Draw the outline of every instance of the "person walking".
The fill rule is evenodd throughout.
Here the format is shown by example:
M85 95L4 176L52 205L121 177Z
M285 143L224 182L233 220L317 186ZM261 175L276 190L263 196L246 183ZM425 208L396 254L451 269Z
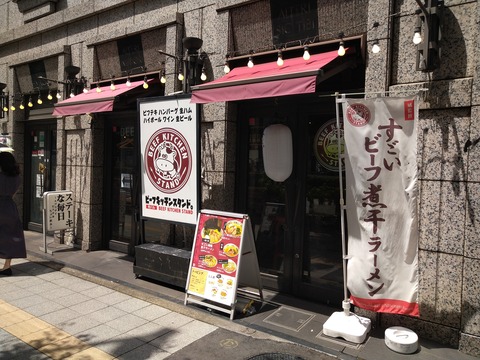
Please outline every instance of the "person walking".
M26 258L26 250L25 241L22 223L15 203L12 197L17 191L21 183L19 167L15 160L14 156L9 152L0 152L0 258L5 260L3 268L0 271L0 276L8 276L12 275L11 262L12 258Z

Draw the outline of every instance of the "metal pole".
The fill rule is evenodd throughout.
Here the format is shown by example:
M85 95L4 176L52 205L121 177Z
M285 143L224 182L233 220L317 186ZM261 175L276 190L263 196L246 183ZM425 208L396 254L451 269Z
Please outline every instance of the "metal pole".
M346 251L345 228L345 202L343 192L343 176L342 169L343 171L342 162L343 158L345 157L341 150L341 138L340 115L339 108L345 101L345 94L342 94L340 98L339 98L337 93L336 102L336 118L338 153L338 167L339 177L340 197L341 221L341 230L342 252L343 270L344 300L343 307L345 312L349 312L350 306L348 306L348 310L344 308L347 301L349 305L347 289L347 256Z

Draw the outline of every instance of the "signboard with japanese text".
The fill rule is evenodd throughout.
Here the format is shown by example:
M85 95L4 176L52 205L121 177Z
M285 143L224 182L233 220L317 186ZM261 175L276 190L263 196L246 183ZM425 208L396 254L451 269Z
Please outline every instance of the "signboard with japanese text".
M346 151L346 206L348 229L348 249L347 284L351 294L351 302L356 306L373 311L419 316L418 297L418 241L417 186L417 132L418 110L416 97L400 98L379 98L365 100L347 99L343 104L344 131Z
M142 190L141 191L141 213L143 217L187 224L195 224L198 216L199 200L199 169L198 162L199 146L198 105L190 103L190 96L174 96L170 97L138 99L138 108L140 128L140 161Z
M261 285L260 274L251 225L249 217L246 215L213 211L209 210L202 210L198 219L186 287L186 296L185 303L193 302L189 295L214 302L229 308L224 311L233 314L233 307L236 301L237 291L240 282L242 286L250 286L261 291Z
M74 199L71 191L60 191L55 191L45 192L43 196L45 215L45 227L47 231L64 230L74 228Z

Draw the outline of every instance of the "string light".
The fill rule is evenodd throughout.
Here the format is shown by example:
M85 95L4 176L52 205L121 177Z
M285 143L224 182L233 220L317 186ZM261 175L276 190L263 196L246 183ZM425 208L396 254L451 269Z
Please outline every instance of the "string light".
M231 71L230 70L228 59L228 55L227 54L226 59L224 65L224 73L227 74Z
M96 92L98 93L102 92L101 88L99 83L97 83Z
M69 97L70 95L70 98L73 98L75 95L74 90L72 87Z
M277 64L280 68L281 65L282 67L284 63L282 51L280 49L278 52L277 63Z
M144 76L143 87L144 89L148 89L149 86L147 81L147 77L146 75Z
M417 45L421 43L422 42L421 29L421 22L420 13L422 12L421 9L417 9L415 12L417 19L416 25L414 29L414 35L412 40L415 45Z
M205 68L206 67L202 66L202 72L200 78L202 81L206 81L207 80L207 76L205 72Z
M126 86L129 87L131 86L131 81L129 76L127 76Z
M373 42L372 49L372 53L376 54L380 52L379 40L377 39Z
M162 64L162 69L160 73L160 82L163 84L167 83L166 82L166 74L165 65L165 61L162 61L161 66Z
M110 86L111 91L115 91L116 89L115 82L114 84L114 80L113 77L114 79L113 75L112 78Z
M29 100L27 106L31 108L32 107L33 107L32 99L30 95Z
M53 98L52 93L51 95L51 90L49 90L47 97L47 99L51 101Z
M41 105L43 102L41 98L40 92L37 100L37 104Z
M308 46L304 46L303 60L304 59L306 61L310 59L309 47Z
M254 64L253 61L253 57L251 56L249 56L249 59L247 65L249 68L253 68Z
M61 95L60 90L57 90L56 98L59 99L61 99L62 96Z
M20 109L23 110L24 110L25 107L23 101L23 97L22 95L22 100L19 106Z
M413 42L416 45L420 44L422 41L422 37L420 31L422 30L418 27L416 27L414 31Z
M5 105L2 110L5 112L8 112L9 110L9 108Z
M183 81L184 80L184 76L183 73L180 72L178 75L178 80Z
M87 88L87 84L85 81L83 89L83 93L85 93L85 94L89 92L89 89Z
M337 52L339 56L344 56L345 54L344 42L342 41L340 41L339 45L338 52Z

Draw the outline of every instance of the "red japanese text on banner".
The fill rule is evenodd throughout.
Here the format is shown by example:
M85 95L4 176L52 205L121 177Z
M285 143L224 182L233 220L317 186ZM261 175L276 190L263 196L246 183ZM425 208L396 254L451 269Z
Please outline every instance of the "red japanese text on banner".
M346 195L348 234L348 249L347 284L351 294L351 301L356 306L373 311L419 316L418 301L418 236L417 201L417 138L416 127L418 119L417 97L403 98L392 98L388 97L365 100L347 99L343 104L343 111L346 152Z

